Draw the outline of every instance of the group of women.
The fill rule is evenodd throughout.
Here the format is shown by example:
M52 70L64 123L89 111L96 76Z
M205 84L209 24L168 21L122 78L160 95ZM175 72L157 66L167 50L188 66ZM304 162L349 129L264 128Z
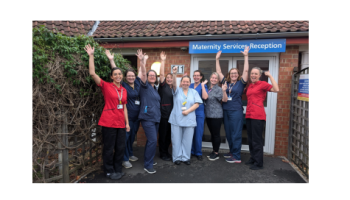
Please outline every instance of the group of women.
M216 54L216 71L211 74L208 88L202 72L196 69L193 74L194 83L191 84L191 78L185 74L181 79L180 86L176 86L177 68L173 68L173 73L169 73L165 76L164 71L166 56L162 51L160 55L161 62L159 82L158 84L157 73L153 70L146 71L146 63L148 56L139 49L136 54L140 61L140 67L137 74L133 69L126 70L124 76L121 69L115 66L113 54L106 50L106 54L111 64L111 76L112 82L105 82L95 73L94 64L94 49L88 44L85 49L89 56L89 72L96 84L101 88L105 101L105 105L98 125L102 126L103 142L103 164L106 177L117 180L123 176L122 167L129 168L133 166L130 162L139 160L133 154L132 145L141 122L147 139L144 154L144 170L151 174L156 173L153 166L157 164L154 160L157 143L157 135L159 130L159 153L162 160L171 161L178 165L182 163L190 165L191 154L201 161L203 160L202 153L202 140L204 129L204 120L206 120L211 136L213 151L207 158L211 161L219 159L220 137L220 128L223 121L227 139L229 144L229 153L223 155L228 163L242 163L240 154L242 137L243 116L242 94L246 89L247 100L246 119L249 147L251 157L246 163L252 170L263 169L263 143L262 134L266 117L263 102L266 97L266 91L278 92L278 86L268 71L264 74L270 78L272 85L259 80L263 70L255 66L251 71L250 78L248 82L248 58L249 46L244 49L244 67L242 76L237 68L231 69L226 77L222 74L219 62L221 51ZM172 143L172 155L167 151Z

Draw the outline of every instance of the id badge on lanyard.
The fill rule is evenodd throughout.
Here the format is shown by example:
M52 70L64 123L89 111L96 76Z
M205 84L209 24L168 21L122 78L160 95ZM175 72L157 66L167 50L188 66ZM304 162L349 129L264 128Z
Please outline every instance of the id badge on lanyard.
M121 100L123 95L123 90L122 88L121 93L122 93L120 97L118 90L115 88L114 89L116 90L119 100L119 104L117 105L117 109L123 109L123 105Z
M234 85L235 85L234 83L231 87L231 83L229 86L229 90L228 101L231 101L232 99L231 95L231 91Z
M140 105L140 102L138 98L136 101L135 99L135 105Z
M186 106L185 105L187 102L187 98L184 94L183 92L184 103L183 101L182 105L181 110L184 111L186 110Z

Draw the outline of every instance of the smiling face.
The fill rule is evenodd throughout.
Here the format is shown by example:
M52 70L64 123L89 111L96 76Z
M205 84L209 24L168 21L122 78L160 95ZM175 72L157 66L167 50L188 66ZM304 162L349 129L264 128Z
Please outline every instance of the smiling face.
M168 85L172 85L172 81L173 81L171 73L170 75L169 73L166 77L166 82Z
M111 78L113 81L113 83L117 83L120 84L121 80L122 82L123 76L122 71L119 69L117 69L113 71L112 74Z
M148 76L148 81L150 84L154 84L156 82L157 76L155 72L153 71L149 71Z
M255 82L259 81L261 75L258 69L252 69L250 74L250 78L252 83L257 83Z
M201 72L194 72L193 77L195 83L198 84L202 78L201 74L199 73Z
M187 89L189 88L190 84L190 78L188 77L183 77L181 82L182 86L182 88L186 90Z
M210 82L212 86L216 85L218 82L218 76L216 74L212 74L210 78Z
M231 81L236 82L238 80L239 74L237 69L235 68L234 68L230 70L230 73L229 71Z
M126 80L129 84L133 84L136 78L135 74L131 71L128 71L126 75Z

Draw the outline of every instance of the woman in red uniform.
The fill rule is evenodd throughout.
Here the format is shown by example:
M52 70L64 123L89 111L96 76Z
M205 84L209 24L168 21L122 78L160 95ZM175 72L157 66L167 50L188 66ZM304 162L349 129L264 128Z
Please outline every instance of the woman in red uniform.
M247 88L246 94L247 96L246 123L247 129L249 149L251 157L245 164L250 165L250 169L254 170L263 169L263 140L262 135L266 119L266 115L263 103L266 97L266 92L278 92L279 90L278 84L276 83L274 79L268 71L265 72L265 75L270 78L272 85L264 81L259 80L262 74L262 70L258 67L254 67L251 71L250 76L250 80L251 82Z
M95 72L94 61L94 49L89 45L85 46L84 50L89 54L89 73L97 85L101 88L105 101L105 105L101 116L98 125L102 126L103 141L104 145L103 150L103 160L104 170L106 177L116 180L120 179L124 174L122 171L122 164L125 147L125 143L126 131L130 131L128 119L126 103L127 103L127 94L126 89L122 87L121 82L123 77L121 69L116 67L111 70L111 76L112 82L106 82L99 77Z

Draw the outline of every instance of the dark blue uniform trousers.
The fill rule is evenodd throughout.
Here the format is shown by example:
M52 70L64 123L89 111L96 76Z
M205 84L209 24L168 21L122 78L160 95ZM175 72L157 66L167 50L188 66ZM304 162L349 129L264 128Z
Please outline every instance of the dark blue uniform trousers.
M157 142L157 136L159 125L160 124L156 122L144 121L146 120L141 120L141 123L145 133L147 139L144 154L144 168L149 169L153 168L153 160L156 152Z
M193 140L192 143L191 154L195 155L197 156L202 155L202 139L204 131L204 124L205 116L200 115L196 115L196 119L197 125L194 130Z
M224 110L224 129L225 127L226 136L229 146L230 151L235 159L237 160L241 160L241 152L242 138L243 118L243 110Z
M125 152L124 156L123 161L129 161L129 159L132 155L133 157L133 146L132 148L135 138L135 137L139 128L140 120L138 119L134 120L129 120L130 132L126 132L126 145Z

